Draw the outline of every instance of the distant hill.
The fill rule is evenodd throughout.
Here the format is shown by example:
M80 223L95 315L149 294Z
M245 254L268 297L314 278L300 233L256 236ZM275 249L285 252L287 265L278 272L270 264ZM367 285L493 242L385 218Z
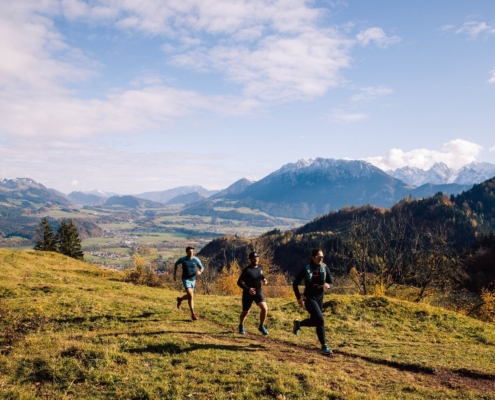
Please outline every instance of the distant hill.
M261 180L251 184L247 181L238 184L243 190L227 192L223 191L211 197L202 203L196 203L185 209L181 214L213 215L226 212L226 208L232 211L243 208L254 210L273 216L308 220L322 214L348 206L361 206L367 204L388 208L401 199L410 195L416 198L430 196L442 190L449 194L456 194L467 188L466 186L454 185L438 187L431 185L417 188L392 177L376 167L364 161L348 160L318 159L302 160L286 165Z
M225 189L222 190L215 194L210 197L211 200L224 197L228 197L232 195L236 195L242 193L249 186L253 183L253 182L245 178L242 178L231 185Z
M82 192L85 194L94 195L100 197L108 198L112 196L116 196L121 194L113 192L106 192L98 189L94 189L94 190Z
M166 205L181 204L187 205L195 203L201 201L205 200L207 197L206 195L198 193L199 192L190 192L192 193L182 194L177 196L168 201L167 201Z
M103 205L108 198L99 196L92 194L87 194L79 191L75 191L70 193L67 197L75 204L82 205L96 206Z
M14 179L0 179L0 202L16 204L23 202L24 206L28 206L32 203L38 205L53 205L67 206L71 205L71 201L65 197L65 195L53 189L49 189L29 178L18 178Z
M136 196L125 195L127 196L113 196L105 201L104 206L122 206L130 208L162 208L164 205L160 203L135 197Z
M192 193L197 193L208 197L218 192L219 191L213 190L207 190L201 186L195 185L189 186L183 186L175 188L162 191L148 192L143 193L134 195L135 197L165 204L172 199L177 196Z

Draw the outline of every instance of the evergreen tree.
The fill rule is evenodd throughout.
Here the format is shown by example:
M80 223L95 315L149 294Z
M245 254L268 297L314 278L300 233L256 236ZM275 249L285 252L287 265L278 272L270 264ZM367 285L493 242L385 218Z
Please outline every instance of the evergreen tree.
M58 251L55 234L49 222L46 217L42 219L36 232L36 242L33 250L48 251Z
M57 240L60 253L79 260L84 260L81 245L81 240L79 234L75 225L72 219L71 219L68 224L64 218L61 222L57 232Z

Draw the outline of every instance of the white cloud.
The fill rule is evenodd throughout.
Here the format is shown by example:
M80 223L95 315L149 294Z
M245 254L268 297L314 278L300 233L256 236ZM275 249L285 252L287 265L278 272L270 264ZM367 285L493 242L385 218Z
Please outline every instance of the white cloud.
M366 119L370 116L368 114L360 113L349 113L342 110L335 110L331 113L330 118L336 122L343 123L351 123L361 121Z
M12 4L5 2L0 5L0 36L8 39L0 41L0 52L4 61L0 65L0 85L7 89L0 93L0 130L7 134L32 135L64 135L75 137L137 129L152 129L173 117L180 117L200 109L237 113L250 111L262 101L288 101L296 99L308 99L320 96L341 83L341 71L351 65L350 52L356 41L344 37L336 30L317 26L324 10L309 7L305 0L237 0L227 3L217 0L172 0L165 2L150 0L128 0L121 2L110 0L45 0L41 2L20 0ZM69 19L107 25L151 35L161 35L170 41L161 48L176 55L170 58L175 65L203 71L222 72L229 81L241 86L244 99L206 96L193 91L166 87L156 76L138 77L129 83L135 90L119 89L105 97L97 99L78 99L67 88L67 83L91 79L99 74L102 66L77 48L70 46L56 28L53 19L62 15ZM382 46L394 40L379 33L369 38ZM203 40L205 33L210 35L206 44Z
M397 36L387 36L383 29L378 27L372 27L360 32L356 37L357 41L363 46L366 46L373 42L379 47L385 48L393 44L400 42L401 39Z
M79 185L79 181L77 180L72 180L70 184L72 186L77 186Z
M349 48L353 45L351 41L340 38L337 32L331 30L321 31L313 29L308 30L295 36L271 35L260 40L257 47L253 49L246 46L217 46L210 49L204 48L197 49L173 58L173 63L179 66L192 68L204 71L210 69L224 72L231 81L244 85L244 94L249 97L258 97L264 100L290 100L296 98L309 98L323 95L330 87L338 85L340 81L340 70L350 66Z
M492 75L488 82L491 83L495 83L495 67L491 72Z
M480 145L461 139L456 139L447 143L439 150L417 149L406 152L400 149L392 149L384 156L372 157L365 159L383 170L387 170L400 168L406 166L415 167L426 170L430 168L436 163L442 162L452 168L457 169L472 162L477 160L477 158L483 149Z
M490 148L489 151L490 152L495 152L495 146L494 146Z
M483 34L489 35L491 34L495 34L495 27L486 23L487 22L468 21L463 24L463 26L456 31L457 34L461 33L465 33L473 39L477 38L478 35Z
M378 87L367 87L361 88L361 93L356 95L352 96L351 101L353 102L366 101L373 100L379 97L394 93L392 89L384 86L380 86Z

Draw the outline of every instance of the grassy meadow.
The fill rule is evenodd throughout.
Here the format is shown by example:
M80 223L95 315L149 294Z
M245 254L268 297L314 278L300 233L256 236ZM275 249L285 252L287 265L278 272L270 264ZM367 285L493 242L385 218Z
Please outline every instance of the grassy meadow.
M0 250L0 399L46 398L51 399L326 399L495 399L495 326L435 307L388 298L330 294L325 297L326 338L336 354L330 358L319 355L315 331L306 327L298 337L291 334L292 320L307 315L292 299L269 299L268 337L256 331L258 314L256 306L248 318L246 337L236 333L241 301L238 297L197 295L196 311L201 318L193 323L187 311L177 309L175 299L180 293L171 289L137 286L122 282L122 273L98 268L54 253Z

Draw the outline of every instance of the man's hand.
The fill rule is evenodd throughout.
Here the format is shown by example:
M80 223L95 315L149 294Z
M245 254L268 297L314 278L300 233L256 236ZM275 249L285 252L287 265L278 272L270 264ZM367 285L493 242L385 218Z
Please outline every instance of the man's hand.
M256 289L254 288L250 288L249 290L249 294L254 296L255 294L256 296Z
M266 285L267 285L268 282L266 278L263 279L263 284Z
M324 289L329 289L331 287L330 284L329 284L325 282L324 285Z
M201 275L202 271L203 270L197 270L196 275L199 275L197 276Z
M305 303L305 297L303 296L298 300L298 304L302 307L304 307Z

